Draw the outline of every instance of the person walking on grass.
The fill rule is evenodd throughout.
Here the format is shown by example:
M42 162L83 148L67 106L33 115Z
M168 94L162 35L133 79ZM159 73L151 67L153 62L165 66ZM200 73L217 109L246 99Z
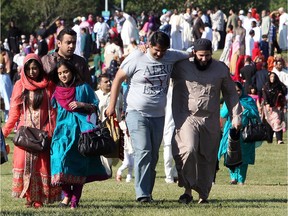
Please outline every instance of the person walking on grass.
M50 137L52 136L55 125L56 114L54 109L49 105L50 99L54 90L54 85L48 81L46 73L44 72L40 58L35 54L28 54L25 58L21 73L21 78L16 82L12 93L8 120L2 129L5 139L9 135L14 128L15 124L19 121L17 128L17 130L22 126L29 126L47 131ZM25 206L29 208L33 207L38 208L42 207L44 203L52 203L61 199L61 188L55 186L51 186L50 167L50 152L49 150L37 153L32 153L14 146L13 159L13 177L12 196L19 198L26 198Z
M246 178L248 168L248 164L255 164L255 148L261 145L262 142L248 142L250 143L245 142L240 138L241 151L242 157L242 164L233 169L229 168L230 178L230 184L236 185L237 183L240 185L244 185ZM249 96L245 93L245 89L240 82L235 82L235 87L243 110L242 115L242 125L243 129L249 122L249 118L253 122L256 118L258 122L261 122L257 106L253 98ZM232 127L231 116L230 118L226 102L224 103L220 111L221 118L225 118L226 120L223 131L223 135L221 140L219 149L218 154L218 160L220 160L223 155L227 154L227 148L229 140L228 140L230 128Z
M287 104L286 98L287 94L287 86L283 83L280 80L276 73L273 72L269 73L267 82L263 85L263 97L264 105L263 109L265 117L266 124L268 137L267 140L268 144L273 142L273 136L275 132L276 139L278 144L284 144L283 137L283 133L286 129L285 116L285 111Z
M222 93L223 97L227 104L229 113L232 117L232 124L236 129L240 129L241 119L240 115L242 110L234 83L231 78L228 67L222 62L212 59L212 44L210 40L206 39L199 39L194 42L194 62L189 60L185 60L175 64L172 75L173 84L172 109L173 117L175 124L175 131L172 140L172 151L178 174L178 187L184 187L184 192L179 198L178 203L188 204L193 200L192 193L192 189L196 191L199 195L198 203L208 203L208 199L215 173L215 169L217 161L217 154L220 138L220 126L219 122L220 104L220 93Z
M100 156L90 157L86 157L80 154L77 148L77 145L81 132L87 131L96 128L95 122L89 121L93 119L92 114L98 110L98 101L92 88L86 83L82 82L76 69L71 62L65 59L62 59L57 63L56 68L57 72L54 73L54 81L57 85L52 100L52 105L57 111L56 127L52 138L51 149L51 167L52 185L61 185L64 196L64 198L59 205L61 207L67 207L71 201L70 208L74 209L78 207L82 192L83 186L86 183L94 181L99 181L109 179L105 169L100 160Z
M113 82L111 92L110 103L106 111L106 116L112 116L115 112L115 107L118 95L121 87L121 83L127 78L129 85L126 101L127 103L126 116L125 120L132 140L132 144L134 151L134 165L135 183L136 201L143 203L151 202L156 175L156 167L159 156L159 150L163 136L163 132L165 116L166 96L168 88L170 76L175 62L181 60L189 58L189 54L185 52L173 50L168 50L170 43L170 38L164 32L156 32L151 35L149 42L149 47L146 54L136 50L128 56L122 63Z

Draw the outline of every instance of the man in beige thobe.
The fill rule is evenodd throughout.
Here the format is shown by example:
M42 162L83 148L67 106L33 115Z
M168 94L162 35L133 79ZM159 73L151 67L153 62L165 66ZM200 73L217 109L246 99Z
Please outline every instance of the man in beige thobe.
M172 140L172 152L175 160L179 181L178 185L185 188L184 194L179 197L179 202L187 204L192 201L192 189L199 193L199 199L198 203L206 203L211 189L216 166L217 154L220 138L220 93L222 92L223 97L228 107L229 112L233 119L232 124L235 128L239 129L241 125L241 116L242 109L235 89L235 85L230 76L228 67L223 63L216 60L212 59L212 46L210 41L206 39L198 39L194 44L194 61L184 60L176 64L173 71L172 76L174 82L172 104L172 111L175 124L175 135Z

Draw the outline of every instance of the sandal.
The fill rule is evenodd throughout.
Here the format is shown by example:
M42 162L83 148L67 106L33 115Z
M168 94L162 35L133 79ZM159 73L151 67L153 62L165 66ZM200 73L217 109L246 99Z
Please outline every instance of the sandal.
M43 207L43 203L41 202L34 202L32 205L33 207L37 209L38 208L39 208Z
M69 205L62 202L60 202L58 206L58 207L63 208L69 207L67 206Z
M198 204L208 204L209 203L208 200L200 198L198 202Z
M58 207L63 208L69 207L68 206L70 202L71 198L67 197L65 197L58 205ZM64 201L64 200L68 202L66 204Z
M71 207L69 208L74 209L76 209L78 206L79 205L75 202L71 202Z
M189 195L184 193L184 194L179 197L178 201L179 203L188 204L193 200L193 197Z
M27 208L31 208L33 203L33 201L31 201L27 200L25 204L26 209Z

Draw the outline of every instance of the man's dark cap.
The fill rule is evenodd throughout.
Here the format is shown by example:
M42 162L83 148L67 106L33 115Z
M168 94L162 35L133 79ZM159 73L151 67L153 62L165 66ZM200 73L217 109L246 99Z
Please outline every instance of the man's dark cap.
M202 38L198 39L194 42L194 49L195 51L204 50L212 50L212 44L210 40Z

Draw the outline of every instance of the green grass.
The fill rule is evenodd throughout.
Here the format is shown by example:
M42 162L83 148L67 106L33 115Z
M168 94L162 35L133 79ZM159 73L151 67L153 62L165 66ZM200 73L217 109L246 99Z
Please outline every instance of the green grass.
M163 152L161 147L159 162L157 168L157 175L156 182L153 194L154 202L150 204L140 204L135 202L135 196L133 183L127 183L124 181L118 184L115 180L115 173L119 164L114 169L114 173L113 178L106 181L90 183L85 185L80 203L81 207L74 211L69 209L58 209L57 203L47 205L41 209L26 209L24 206L24 199L16 199L11 197L12 163L12 154L9 155L9 162L1 165L1 195L0 199L1 211L1 215L109 215L126 216L135 215L156 216L161 215L165 216L180 215L251 215L287 215L287 145L282 145L262 143L264 144L256 150L256 162L254 166L249 166L246 184L243 186L229 184L229 176L227 168L223 167L223 161L220 161L220 169L217 174L216 184L212 188L209 199L210 203L206 205L200 205L196 203L198 196L197 192L193 192L194 202L188 205L177 204L177 198L183 193L183 189L178 187L177 184L166 184L164 180L163 157ZM11 144L11 135L7 141Z

